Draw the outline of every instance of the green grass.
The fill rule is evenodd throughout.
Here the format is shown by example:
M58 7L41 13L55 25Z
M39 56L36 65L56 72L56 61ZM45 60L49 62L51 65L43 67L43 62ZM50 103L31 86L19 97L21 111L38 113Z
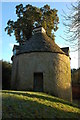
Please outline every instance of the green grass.
M71 103L55 97L53 96L51 96L47 94L36 92L17 91L4 90L3 92L2 90L2 111L3 109L2 113L3 119L6 118L15 118L13 119L18 118L23 118L21 119L28 118L56 118L56 119L59 118L74 118L70 120L74 120L76 118L80 118L80 110L77 106L77 105Z

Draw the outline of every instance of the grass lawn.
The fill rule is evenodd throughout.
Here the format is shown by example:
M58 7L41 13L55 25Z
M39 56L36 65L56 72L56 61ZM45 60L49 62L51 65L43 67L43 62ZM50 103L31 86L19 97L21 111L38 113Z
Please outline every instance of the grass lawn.
M75 120L75 118L79 119L80 117L80 110L77 106L77 105L71 103L55 97L44 93L35 92L21 91L17 91L3 90L2 93L2 113L3 119L6 118L15 118L13 119L18 118L26 119L29 118L36 118L36 119L37 120L37 118L55 118L55 119L60 118L72 118L71 120ZM69 120L71 119L67 119Z

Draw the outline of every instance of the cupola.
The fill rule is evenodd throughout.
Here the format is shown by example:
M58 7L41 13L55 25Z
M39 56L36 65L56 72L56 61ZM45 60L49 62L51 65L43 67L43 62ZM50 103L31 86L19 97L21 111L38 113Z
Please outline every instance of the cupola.
M37 33L46 33L46 30L41 26L37 27L36 26L33 30L33 35Z

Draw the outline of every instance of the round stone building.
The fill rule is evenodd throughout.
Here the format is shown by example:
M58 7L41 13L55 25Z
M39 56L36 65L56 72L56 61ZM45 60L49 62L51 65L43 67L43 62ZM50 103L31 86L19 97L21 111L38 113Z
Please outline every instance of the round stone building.
M69 53L69 49L68 47L64 48L60 48L51 38L47 36L46 32L43 27L38 27L33 30L33 34L32 36L29 40L18 46L14 45L13 52L14 53L12 59L13 63L12 70L12 74L11 87L12 89L21 90L29 90L33 91L44 92L49 93L57 97L59 97L63 99L71 101L72 97L71 79L70 60Z

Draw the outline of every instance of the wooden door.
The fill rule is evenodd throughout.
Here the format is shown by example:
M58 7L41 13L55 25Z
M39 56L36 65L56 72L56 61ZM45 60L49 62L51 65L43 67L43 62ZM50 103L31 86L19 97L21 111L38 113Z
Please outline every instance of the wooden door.
M43 91L43 73L34 73L34 91L41 92Z

